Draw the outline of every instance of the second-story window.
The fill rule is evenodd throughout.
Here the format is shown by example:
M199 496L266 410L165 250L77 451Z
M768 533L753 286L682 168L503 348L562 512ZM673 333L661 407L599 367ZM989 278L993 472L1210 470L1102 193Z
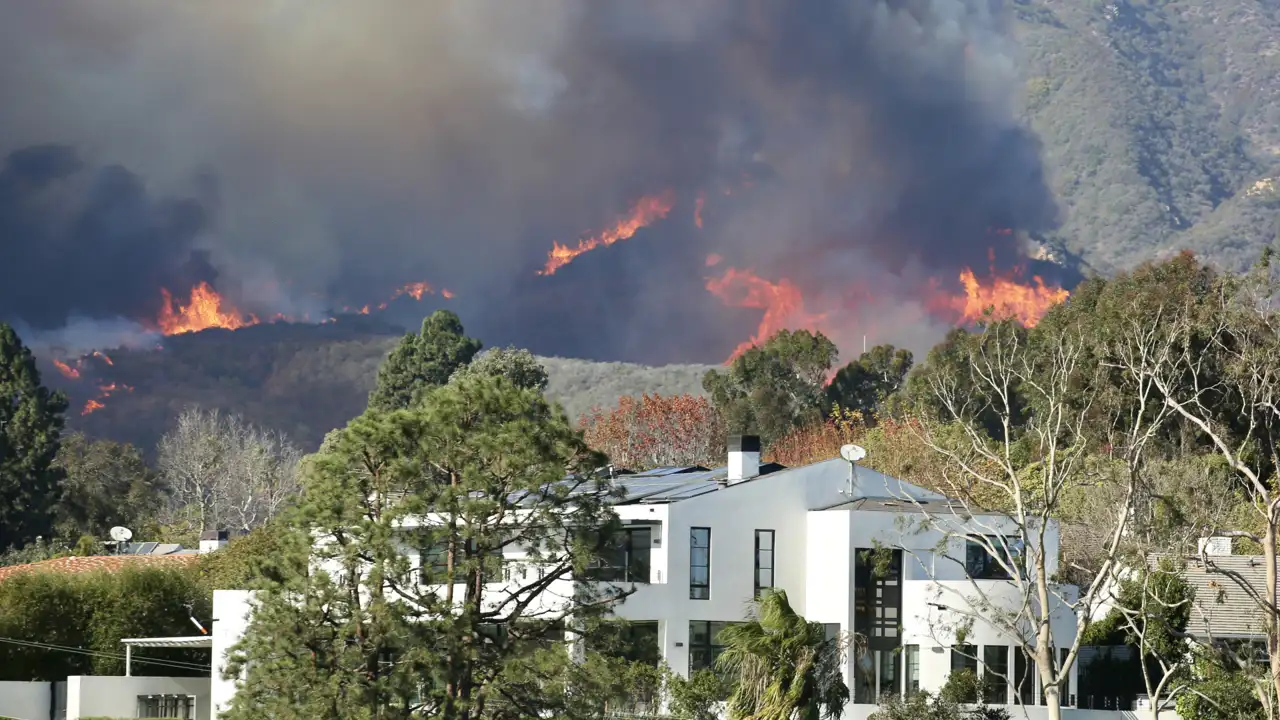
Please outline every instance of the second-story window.
M759 598L764 590L774 587L774 542L775 530L755 530L755 578L754 597Z
M709 600L710 590L711 529L707 527L692 527L690 538L690 599Z
M1012 579L1010 568L1017 568L1021 573L1024 560L1021 540L1017 537L983 536L966 539L966 553L965 558L966 572L971 579L992 580L1007 580Z
M624 527L612 541L607 552L588 571L588 579L611 582L649 583L650 579L650 559L652 540L652 528L648 526Z

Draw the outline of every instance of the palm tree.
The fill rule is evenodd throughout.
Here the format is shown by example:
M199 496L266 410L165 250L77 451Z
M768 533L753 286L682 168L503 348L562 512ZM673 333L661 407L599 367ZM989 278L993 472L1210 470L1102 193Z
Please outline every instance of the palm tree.
M757 600L750 621L726 627L719 635L725 649L717 661L717 668L737 683L729 702L730 716L736 720L815 720L840 717L851 695L842 674L846 643L843 638L828 639L821 624L808 622L790 607L785 591L775 590Z

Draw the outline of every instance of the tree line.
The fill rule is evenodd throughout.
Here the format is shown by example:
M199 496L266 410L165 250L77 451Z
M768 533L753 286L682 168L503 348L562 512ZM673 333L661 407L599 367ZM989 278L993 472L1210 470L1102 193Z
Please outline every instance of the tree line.
M735 717L782 717L841 708L848 691L822 664L857 649L857 638L821 638L778 597L768 594L716 673L680 678L638 661L611 609L629 590L612 581L586 593L570 579L604 573L616 564L609 462L628 468L717 462L727 432L758 433L769 456L796 464L829 457L851 439L870 448L869 465L953 497L965 518L995 517L1003 529L981 541L1025 601L1005 608L974 582L939 633L954 638L983 622L1014 638L1033 668L1051 717L1058 717L1071 667L1089 642L1125 643L1138 651L1137 675L1156 708L1177 706L1184 717L1276 717L1280 669L1280 636L1273 569L1259 589L1223 573L1222 587L1254 598L1266 643L1260 664L1241 647L1185 635L1195 598L1179 574L1202 536L1224 536L1274 569L1280 504L1275 490L1280 403L1280 341L1275 328L1276 274L1267 253L1248 274L1220 273L1187 254L1116 276L1089 280L1031 329L993 315L978 327L954 330L917 365L905 350L879 346L834 372L835 346L819 333L785 330L704 379L708 398L646 396L593 412L578 427L542 395L546 374L524 350L482 350L452 313L438 312L402 340L383 363L367 411L327 437L319 452L292 461L267 434L204 415L166 439L177 448L219 422L233 429L216 451L198 442L183 464L158 463L170 485L167 521L192 525L272 516L274 544L247 575L261 600L232 672L245 673L232 717L595 717L613 704L653 697L657 686L693 717L725 697ZM37 472L28 489L63 485L56 434L60 397L41 389L28 353L9 349L14 405L5 409L7 447L29 451L22 462L5 464L6 493ZM175 478L201 476L208 456L238 456L220 474L257 489L282 467L292 467L297 487L275 506L272 482L250 493ZM883 718L956 709L940 695L882 708ZM1073 638L1055 637L1046 629L1056 607L1082 618ZM973 533L949 517L925 516L921 524L949 534ZM797 653L805 672L779 674L778 653ZM1062 551L1045 539L1050 522L1063 526ZM28 540L40 523L27 516L13 526ZM271 447L271 463L245 448ZM247 516L239 509L257 504L269 510Z

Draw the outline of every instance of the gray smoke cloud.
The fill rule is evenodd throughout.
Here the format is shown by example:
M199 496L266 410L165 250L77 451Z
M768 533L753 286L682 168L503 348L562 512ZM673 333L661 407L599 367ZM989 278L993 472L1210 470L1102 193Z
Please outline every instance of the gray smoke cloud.
M377 301L403 282L424 281L451 289L468 328L491 343L519 342L539 352L648 361L718 360L754 331L760 310L727 308L704 288L709 253L771 279L790 278L846 348L891 307L899 317L928 278L954 279L960 267L1012 266L1024 259L1019 235L992 234L992 227L1044 232L1057 221L1035 139L1014 120L1015 58L998 0L539 0L442 0L411 4L393 0L227 0L214 3L157 3L150 0L46 0L0 7L0 152L59 142L92 168L120 165L148 196L195 204L200 226L153 233L168 252L148 277L106 250L107 220L90 225L62 262L92 268L154 297L157 276L178 272L200 250L219 284L257 312ZM38 326L73 316L129 315L131 305L108 297L62 297L24 250L35 236L0 223L0 249L13 287L0 288L0 312ZM639 196L665 190L677 199L669 216L615 246L585 254L550 278L535 276L552 244L610 225ZM944 326L922 312L913 330L880 329L875 340L918 341ZM693 222L698 195L706 197L701 230Z

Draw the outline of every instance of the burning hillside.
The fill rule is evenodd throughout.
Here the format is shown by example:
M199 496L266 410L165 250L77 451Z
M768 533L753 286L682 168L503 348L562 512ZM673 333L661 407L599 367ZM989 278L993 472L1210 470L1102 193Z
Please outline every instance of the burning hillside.
M823 328L848 352L865 336L922 349L954 323L975 323L988 306L1031 324L1073 285L1070 273L1029 257L1028 239L1050 234L1060 218L1044 177L1037 140L1010 111L1019 88L1003 7L983 0L820 3L799 12L786 0L702 0L680 3L551 1L526 8L498 0L404 4L393 0L324 5L284 0L307 14L305 24L270 3L71 3L0 9L0 76L38 65L44 76L5 85L39 92L39 102L16 94L0 126L6 144L0 164L0 320L16 324L24 336L79 351L125 344L141 348L217 327L241 332L273 322L343 323L347 315L387 313L387 321L411 327L432 307L454 307L474 333L495 343L525 345L543 354L645 362L720 361L782 326Z

